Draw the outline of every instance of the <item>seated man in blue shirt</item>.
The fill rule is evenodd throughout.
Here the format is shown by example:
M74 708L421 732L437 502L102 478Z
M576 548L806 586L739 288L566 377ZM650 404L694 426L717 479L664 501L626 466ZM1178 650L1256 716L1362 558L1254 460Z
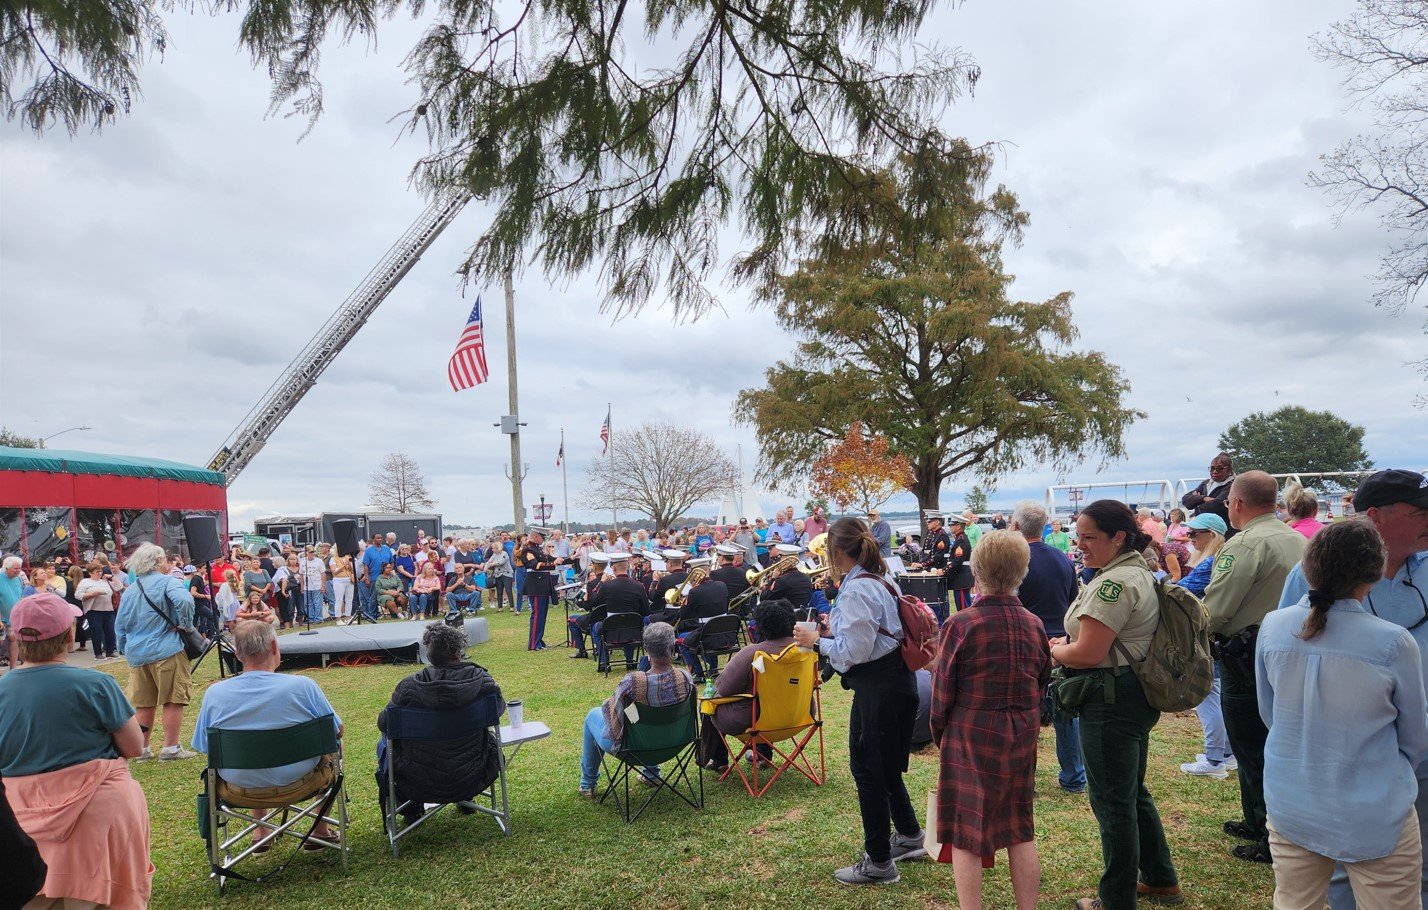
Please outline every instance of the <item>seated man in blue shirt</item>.
M233 648L245 671L241 675L214 683L205 691L193 738L193 747L207 753L209 728L233 730L272 730L292 727L323 716L332 716L340 738L342 723L316 682L305 676L277 674L281 658L276 634L271 624L250 620L237 623L233 632ZM242 807L270 808L283 799L295 804L330 786L337 777L337 755L330 755L266 769L218 769L221 780L218 790L223 801ZM333 833L325 823L315 827L312 837L333 840Z

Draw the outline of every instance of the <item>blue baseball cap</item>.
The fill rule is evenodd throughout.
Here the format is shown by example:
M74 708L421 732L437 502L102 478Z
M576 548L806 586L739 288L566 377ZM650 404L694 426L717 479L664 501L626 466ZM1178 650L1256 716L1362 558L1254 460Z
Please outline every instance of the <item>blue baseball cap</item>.
M1226 523L1220 516L1212 513L1201 513L1190 518L1187 523L1188 528L1199 530L1211 530L1225 537L1228 530Z

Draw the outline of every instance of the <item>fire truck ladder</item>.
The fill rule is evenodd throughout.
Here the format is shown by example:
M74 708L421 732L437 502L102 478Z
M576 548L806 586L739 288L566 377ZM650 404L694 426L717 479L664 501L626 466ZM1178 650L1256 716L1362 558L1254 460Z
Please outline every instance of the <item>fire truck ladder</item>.
M469 201L470 196L462 194L452 198L435 202L422 213L284 370L210 460L209 469L225 472L227 486L247 467L282 422L435 240Z

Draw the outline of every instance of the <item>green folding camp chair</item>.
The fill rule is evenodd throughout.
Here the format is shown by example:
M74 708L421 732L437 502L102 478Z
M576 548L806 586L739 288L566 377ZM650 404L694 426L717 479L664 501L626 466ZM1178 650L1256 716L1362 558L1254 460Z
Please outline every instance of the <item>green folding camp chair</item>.
M697 696L692 689L686 699L680 703L659 707L637 704L626 715L620 751L602 754L602 763L608 782L600 797L600 803L613 796L626 823L634 822L661 792L670 792L694 808L704 808L703 771L696 758L698 729ZM671 770L657 778L645 778L655 786L637 809L633 809L630 788L631 773L643 775L646 767L652 768L672 762ZM689 774L692 766L698 783Z

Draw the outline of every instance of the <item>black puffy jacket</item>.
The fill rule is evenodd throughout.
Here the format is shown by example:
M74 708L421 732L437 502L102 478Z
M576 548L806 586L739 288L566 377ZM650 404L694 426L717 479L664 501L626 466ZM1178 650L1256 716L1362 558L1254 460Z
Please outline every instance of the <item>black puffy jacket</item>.
M452 802L466 800L490 786L499 776L500 760L496 738L488 729L460 739L439 742L405 741L393 744L392 761L395 767L400 797L426 802ZM473 663L464 662L445 666L430 666L398 682L391 699L391 705L441 710L460 708L492 693L500 695L500 688L486 669ZM386 733L386 709L377 718L378 729Z

